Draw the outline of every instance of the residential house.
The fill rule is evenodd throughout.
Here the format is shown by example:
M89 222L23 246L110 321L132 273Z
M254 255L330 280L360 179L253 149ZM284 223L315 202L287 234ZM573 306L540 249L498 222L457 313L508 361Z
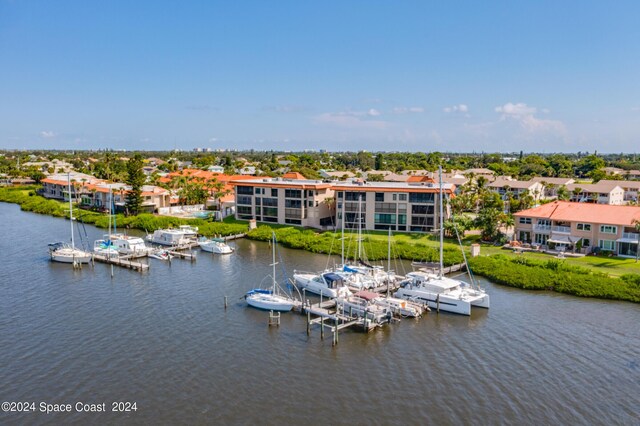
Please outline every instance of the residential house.
M530 181L538 182L542 185L543 189L543 193L542 198L549 199L557 198L557 192L560 187L569 185L575 183L575 180L572 178L550 177L533 177Z
M623 199L625 203L637 203L640 190L640 181L614 180L602 180L598 183L613 185L616 185L622 188L624 192Z
M614 183L601 181L594 184L573 183L566 186L570 193L570 200L578 202L617 205L621 205L625 204L624 197L625 192L621 187Z
M224 167L219 165L212 165L207 168L207 171L214 173L224 173Z
M639 236L635 228L635 221L640 221L640 207L558 201L554 201L534 208L515 213L515 235L517 239L525 243L531 243L558 250L578 251L586 254L596 251L606 250L621 256L636 257L638 248Z
M543 195L543 187L539 182L533 181L521 181L502 176L499 176L492 181L487 183L487 187L491 190L498 193L504 199L506 199L507 195L511 195L513 198L518 199L526 193L528 193L536 202L540 200Z
M336 180L342 180L352 178L356 177L355 176L355 174L349 171L340 171L320 169L319 172L322 177L327 179Z
M68 174L54 174L42 180L42 188L39 193L46 198L61 200L68 200L69 195L68 184L69 177L72 184L71 192L72 200L76 202L80 200L81 194L86 191L86 185L102 183L107 182L90 175L77 172L71 172Z

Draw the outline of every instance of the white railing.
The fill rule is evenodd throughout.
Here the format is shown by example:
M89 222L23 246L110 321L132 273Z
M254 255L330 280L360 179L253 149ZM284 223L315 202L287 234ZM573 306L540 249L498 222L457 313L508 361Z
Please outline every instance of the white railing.
M624 232L622 238L627 239L639 240L638 239L639 235L638 233Z
M550 232L551 230L551 226L549 225L541 225L537 224L533 226L533 230L539 232Z
M571 232L571 228L570 227L562 226L554 226L550 229L554 232L565 233L569 233Z

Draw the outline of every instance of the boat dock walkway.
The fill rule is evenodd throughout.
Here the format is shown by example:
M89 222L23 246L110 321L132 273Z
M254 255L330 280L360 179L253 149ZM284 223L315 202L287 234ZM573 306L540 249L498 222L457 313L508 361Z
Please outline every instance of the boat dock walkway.
M414 269L432 273L439 273L440 268L438 263L434 262L412 262L411 264ZM455 272L466 270L466 264L464 263L450 265L443 268L443 274L449 274Z
M135 270L142 272L149 270L149 264L138 261L132 259L137 259L141 257L146 257L146 254L141 256L139 255L115 256L108 256L101 254L94 253L92 259L99 262L123 267Z

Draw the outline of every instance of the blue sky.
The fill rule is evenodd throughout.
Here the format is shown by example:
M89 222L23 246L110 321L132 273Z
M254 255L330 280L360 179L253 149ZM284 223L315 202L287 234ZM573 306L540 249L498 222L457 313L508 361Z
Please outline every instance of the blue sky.
M640 2L542 1L215 1L187 2L143 1L54 1L0 0L0 148L124 148L131 149L216 148L445 151L563 151L636 152L640 137Z

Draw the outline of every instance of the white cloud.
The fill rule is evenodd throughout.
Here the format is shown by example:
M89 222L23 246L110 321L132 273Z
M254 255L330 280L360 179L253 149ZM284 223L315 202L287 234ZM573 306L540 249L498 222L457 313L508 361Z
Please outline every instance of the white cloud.
M49 139L53 138L57 136L57 134L52 131L41 131L40 133L40 137L47 139Z
M213 137L209 139L209 143L214 143L218 141L218 139L214 137Z
M361 128L380 129L387 128L389 125L388 121L368 119L368 117L376 116L369 113L370 111L366 113L347 111L345 112L329 113L323 113L313 118L316 123L325 124L346 128Z
M368 116L379 116L381 115L380 111L377 110L373 108L371 108L367 113Z
M423 113L425 111L423 107L407 107L401 106L403 107L395 107L392 109L392 113L395 114L419 113Z
M564 134L566 131L565 124L558 120L540 119L535 116L537 112L537 108L528 105L524 103L515 103L509 103L496 107L495 111L501 114L500 121L512 120L518 123L521 127L529 132L548 131ZM546 113L551 112L545 108L541 112Z
M469 109L467 105L465 104L457 104L459 105L448 106L444 108L443 107L443 112L448 113L453 113L457 112L462 113L468 113Z

